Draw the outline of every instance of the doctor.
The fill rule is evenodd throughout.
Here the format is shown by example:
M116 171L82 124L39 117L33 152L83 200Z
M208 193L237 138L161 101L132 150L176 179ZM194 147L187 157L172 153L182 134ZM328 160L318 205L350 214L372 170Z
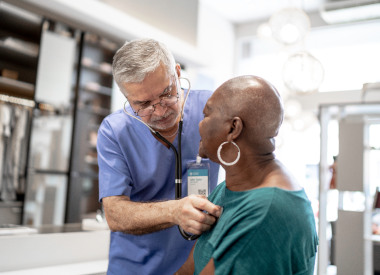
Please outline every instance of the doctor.
M114 56L113 67L114 79L129 103L124 108L106 117L99 128L97 145L99 168L99 198L103 205L107 221L111 231L108 274L173 274L185 261L194 243L184 239L175 225L192 234L199 234L210 229L220 214L221 208L208 201L205 197L193 195L174 201L175 191L174 179L175 156L169 146L160 140L141 122L129 116L125 112L133 115L140 119L178 148L178 133L180 114L184 107L184 115L182 135L182 163L183 189L182 193L186 194L186 163L196 159L200 137L197 124L203 119L202 110L207 100L212 94L208 91L190 91L186 104L184 104L185 93L180 86L181 67L175 61L173 56L163 44L151 39L140 39L124 44ZM210 192L217 186L218 165L210 162Z

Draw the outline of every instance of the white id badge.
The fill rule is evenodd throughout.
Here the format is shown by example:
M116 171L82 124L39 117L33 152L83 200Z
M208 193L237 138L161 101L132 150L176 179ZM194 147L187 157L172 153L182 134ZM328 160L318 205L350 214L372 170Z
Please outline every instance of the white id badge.
M210 167L209 163L205 162L201 162L201 158L198 156L196 161L195 162L191 162L187 164L188 172L187 183L187 187L188 195L203 195L207 197L209 194L209 173Z

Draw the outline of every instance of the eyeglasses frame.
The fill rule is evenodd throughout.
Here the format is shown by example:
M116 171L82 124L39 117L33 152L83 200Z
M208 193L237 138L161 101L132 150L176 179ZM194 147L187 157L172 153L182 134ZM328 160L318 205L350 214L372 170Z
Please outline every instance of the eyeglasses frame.
M177 101L170 105L162 105L162 100L175 96L171 94L168 96L162 97L159 102L156 103L148 106L144 108L141 108L136 112L132 106L131 107L132 110L135 115L141 117L145 117L150 115L154 113L156 109L156 105L158 105L158 104L162 107L166 107L171 106L177 103L178 103L180 95L179 91L178 90L176 74L173 74L174 80L169 86L171 86L174 84L176 89L177 95L176 93ZM141 111L139 110L150 108L153 107L153 111L146 115L141 116L141 115L137 114ZM172 91L173 87L172 89L171 87L171 93Z

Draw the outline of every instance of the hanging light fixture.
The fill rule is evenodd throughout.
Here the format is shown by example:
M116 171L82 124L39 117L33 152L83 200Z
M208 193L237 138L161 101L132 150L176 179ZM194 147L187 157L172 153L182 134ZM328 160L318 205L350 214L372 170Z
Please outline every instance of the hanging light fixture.
M319 87L323 81L324 75L324 70L322 65L320 61L313 56L307 51L302 51L294 54L290 56L285 63L283 69L283 80L286 87L291 91L302 93L306 93L318 91Z
M310 17L301 9L294 7L288 7L283 9L282 9L272 15L267 23L264 23L259 26L257 35L261 38L266 38L270 35L276 41L285 46L292 46L297 44L303 42L311 27ZM284 65L283 70L283 80L285 85L289 91L299 93L307 93L317 91L323 80L324 76L324 70L321 62L308 52L309 51L304 50L295 53L289 56ZM267 30L269 26L270 31Z
M293 7L289 7L281 10L272 15L269 20L269 24L271 28L273 38L280 43L284 45L291 45L302 41L310 30L310 20L308 16L305 12L300 9Z

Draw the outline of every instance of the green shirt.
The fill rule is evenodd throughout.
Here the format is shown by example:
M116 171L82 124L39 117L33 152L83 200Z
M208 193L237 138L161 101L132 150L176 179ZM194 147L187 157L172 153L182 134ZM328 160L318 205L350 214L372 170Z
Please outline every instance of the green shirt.
M302 274L313 274L318 241L313 213L310 202L305 194L304 190L294 191L268 187L239 192L228 191L224 182L219 185L209 197L210 201L223 207L223 212L215 226L209 231L205 233L198 239L194 252L195 274L199 274L210 260L214 258L215 274L257 274L261 275Z

